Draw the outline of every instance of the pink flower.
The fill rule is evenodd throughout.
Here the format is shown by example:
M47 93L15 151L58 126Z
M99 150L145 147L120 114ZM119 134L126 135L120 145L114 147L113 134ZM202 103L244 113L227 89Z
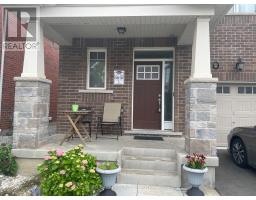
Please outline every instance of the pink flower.
M59 149L57 149L56 154L58 157L63 156L64 153L65 152Z
M51 156L47 155L49 156L45 156L44 159L45 160L51 160Z

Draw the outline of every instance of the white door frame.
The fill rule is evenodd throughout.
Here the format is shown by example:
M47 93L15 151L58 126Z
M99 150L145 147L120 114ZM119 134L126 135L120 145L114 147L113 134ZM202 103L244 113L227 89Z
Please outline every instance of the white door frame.
M172 94L174 93L174 87L175 79L174 81L175 75L174 77L175 67L175 48L173 47L134 47L133 50L133 60L132 79L132 102L131 121L131 129L134 130L133 125L133 116L134 98L134 65L135 61L157 61L162 62L162 91L161 98L162 96L161 109L161 130L165 130L164 127L164 103L164 74L164 63L167 61L171 61L173 62L172 69L172 82L173 80ZM171 59L135 59L134 54L135 51L147 51L154 50L160 50L158 51L168 50L173 52L173 58ZM175 129L174 128L174 95L172 95L172 129L171 130Z

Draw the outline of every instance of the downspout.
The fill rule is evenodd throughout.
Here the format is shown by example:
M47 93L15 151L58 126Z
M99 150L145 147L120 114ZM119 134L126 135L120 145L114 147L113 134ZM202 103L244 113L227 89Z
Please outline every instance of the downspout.
M1 120L2 110L2 98L3 84L3 80L4 66L5 50L4 43L5 39L6 27L6 12L4 8L3 7L2 18L2 45L1 43L2 47L1 62L0 82L0 118ZM1 128L0 131L1 133Z

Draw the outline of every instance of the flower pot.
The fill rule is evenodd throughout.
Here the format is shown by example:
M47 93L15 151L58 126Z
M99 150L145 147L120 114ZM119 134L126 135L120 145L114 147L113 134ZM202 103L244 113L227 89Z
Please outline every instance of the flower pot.
M104 170L97 167L96 170L100 175L102 179L104 188L104 192L103 190L100 194L100 196L116 196L116 194L115 192L111 190L112 186L116 183L117 176L120 171L121 171L121 167L120 166L116 169L112 170Z
M185 165L183 165L183 168L187 173L188 182L192 185L192 188L187 191L187 194L190 196L204 196L204 194L199 188L199 186L203 183L203 179L204 175L208 170L208 168L207 167L203 169L194 169L190 168Z
M79 105L75 104L72 104L72 110L73 112L77 112L79 108Z

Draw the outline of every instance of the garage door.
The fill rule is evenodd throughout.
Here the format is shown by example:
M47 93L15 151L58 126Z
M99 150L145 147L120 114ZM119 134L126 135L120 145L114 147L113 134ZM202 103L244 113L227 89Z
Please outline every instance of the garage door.
M256 85L218 85L217 88L217 146L227 146L227 136L231 129L235 127L242 126L252 126L256 125Z

